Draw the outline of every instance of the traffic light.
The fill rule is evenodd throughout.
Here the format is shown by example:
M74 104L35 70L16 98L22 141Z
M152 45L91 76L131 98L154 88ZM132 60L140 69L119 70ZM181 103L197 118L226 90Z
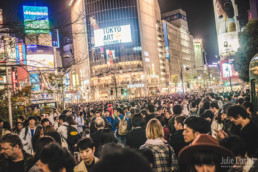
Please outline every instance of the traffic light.
M110 92L111 95L113 95L113 89L111 89Z
M229 86L228 82L227 81L223 84L226 86Z
M124 89L122 87L121 91L121 94L124 94Z
M124 89L124 96L127 96L127 89Z

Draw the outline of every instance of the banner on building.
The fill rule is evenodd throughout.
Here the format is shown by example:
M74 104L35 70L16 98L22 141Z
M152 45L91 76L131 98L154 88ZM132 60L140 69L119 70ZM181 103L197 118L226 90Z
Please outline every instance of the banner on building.
M167 24L165 21L163 24L163 28L164 34L165 44L166 58L167 59L169 60L170 58L169 41L168 39Z
M215 16L216 27L218 39L219 53L221 56L229 54L235 53L239 47L238 35L239 29L238 21L236 17L237 15L237 7L233 0L228 0L224 1L218 0L213 0Z

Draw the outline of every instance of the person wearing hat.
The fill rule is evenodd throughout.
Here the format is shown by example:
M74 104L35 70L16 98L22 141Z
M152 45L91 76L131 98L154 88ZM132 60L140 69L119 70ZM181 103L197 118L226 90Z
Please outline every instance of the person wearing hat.
M36 121L35 117L32 116L28 118L29 126L26 127L22 129L19 135L20 138L22 142L24 151L29 154L32 155L33 155L32 140L32 138L36 129L35 123Z
M226 148L220 145L218 141L211 136L206 134L199 134L194 140L191 145L185 147L179 152L178 161L182 168L183 166L183 171L187 171L208 172L219 172L228 171L228 170L232 164L231 165L231 160L233 161L234 160L234 156L232 152Z

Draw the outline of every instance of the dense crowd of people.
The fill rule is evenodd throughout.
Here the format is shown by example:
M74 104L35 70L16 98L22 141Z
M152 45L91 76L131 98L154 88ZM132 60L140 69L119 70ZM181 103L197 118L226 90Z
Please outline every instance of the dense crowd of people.
M218 172L248 171L253 172L258 171L258 115L247 93L239 92L229 92L225 93L196 93L183 95L179 94L172 94L149 97L136 98L132 100L102 101L83 104L70 104L68 109L61 112L56 108L50 113L45 113L38 116L19 116L16 120L15 127L11 129L8 122L0 120L0 172L7 172L104 172L133 172L170 172L174 171L191 172Z

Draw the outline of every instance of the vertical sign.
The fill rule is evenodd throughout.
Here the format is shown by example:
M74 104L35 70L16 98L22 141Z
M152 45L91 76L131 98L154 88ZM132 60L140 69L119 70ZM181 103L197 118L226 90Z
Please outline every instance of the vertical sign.
M58 29L54 29L52 33L51 32L52 36L52 46L58 48L60 48L59 33Z
M169 43L167 29L167 24L165 21L163 24L164 37L165 41L166 58L167 59L169 60L170 58Z
M26 64L26 52L25 45L23 44L18 44L16 47L16 54L17 60L17 64L20 65Z

